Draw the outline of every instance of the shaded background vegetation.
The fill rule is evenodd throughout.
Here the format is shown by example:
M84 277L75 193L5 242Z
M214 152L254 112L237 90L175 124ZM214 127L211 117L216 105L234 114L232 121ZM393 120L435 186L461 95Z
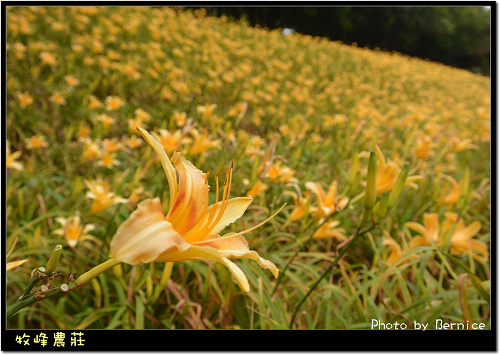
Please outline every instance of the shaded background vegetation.
M443 63L452 66L467 69L474 72L489 75L490 69L490 9L485 7L469 7L205 7L209 15L216 16L227 16L234 19L241 19L253 26L266 27L270 29L283 28L291 28L299 33L326 37L332 40L338 40L348 44L356 43L360 46L398 52Z

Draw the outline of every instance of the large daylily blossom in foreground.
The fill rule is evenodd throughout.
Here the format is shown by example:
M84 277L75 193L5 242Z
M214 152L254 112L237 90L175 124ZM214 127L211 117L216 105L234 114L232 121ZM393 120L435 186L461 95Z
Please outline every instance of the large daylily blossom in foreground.
M162 145L151 135L142 128L137 129L158 154L168 181L170 192L170 203L168 213L165 215L159 198L149 199L140 202L137 208L125 222L121 224L111 242L110 257L118 261L130 264L157 262L171 262L195 259L214 260L220 262L229 269L243 291L249 292L249 283L243 271L228 258L249 258L257 261L263 269L269 269L277 278L279 270L273 263L260 257L256 252L249 249L248 244L242 235L256 227L239 233L230 233L220 236L220 231L229 224L241 217L252 201L252 198L240 197L229 199L232 176L232 164L225 176L222 199L218 202L219 186L217 177L216 202L209 206L209 194L208 175L199 170L190 162L184 159L177 152L169 159Z

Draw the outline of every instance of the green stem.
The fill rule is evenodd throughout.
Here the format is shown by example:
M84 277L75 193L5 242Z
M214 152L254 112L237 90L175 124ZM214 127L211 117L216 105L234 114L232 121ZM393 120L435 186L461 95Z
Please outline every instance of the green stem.
M40 281L40 279L38 275L35 275L26 289L21 297L21 299L23 299L31 293L31 291L36 284Z
M36 302L53 296L58 294L62 292L62 289L59 287L45 293L39 291L29 295L29 297L21 299L12 305L7 311L7 318L9 318L22 309ZM71 285L70 289L76 288L76 285Z
M95 278L103 272L121 263L122 262L112 259L110 259L105 262L93 268L76 279L75 284L79 287L89 282L93 279Z
M7 311L7 318L9 318L15 314L20 310L36 302L56 295L64 291L60 288L62 287L55 288L47 292L38 291L34 293L30 294L32 289L39 280L40 280L37 274L33 278L23 294ZM121 263L113 259L110 259L105 262L93 268L79 277L76 281L70 283L67 290L65 292L75 289L84 285L105 271Z

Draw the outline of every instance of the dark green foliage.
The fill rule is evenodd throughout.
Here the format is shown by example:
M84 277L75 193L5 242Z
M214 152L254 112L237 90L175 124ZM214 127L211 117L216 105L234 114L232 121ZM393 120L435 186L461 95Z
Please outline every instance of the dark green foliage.
M216 16L225 15L235 19L245 19L250 25L271 28L292 28L300 33L326 37L332 40L339 40L348 44L356 43L360 46L400 52L406 54L489 75L490 67L490 9L483 6L459 7L247 7L217 7L207 8L209 14Z

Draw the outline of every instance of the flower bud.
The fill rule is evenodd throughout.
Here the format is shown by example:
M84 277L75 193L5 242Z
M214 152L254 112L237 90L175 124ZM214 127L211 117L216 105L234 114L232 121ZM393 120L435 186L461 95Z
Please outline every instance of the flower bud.
M48 275L52 274L52 272L54 272L58 265L60 257L62 253L62 245L56 245L56 246L53 251L46 266L46 272L44 272Z
M350 195L352 196L356 195L356 193L358 189L361 178L361 172L359 171L357 171L353 179L350 184Z
M388 207L389 194L387 193L383 193L385 194L382 194L379 200L376 204L374 208L374 211L376 215L380 218L382 218L386 216Z
M366 189L365 196L365 209L370 210L374 207L376 201L377 191L376 185L377 171L377 157L373 150L370 154L368 165L368 173Z
M359 153L355 152L352 158L351 169L349 180L349 183L352 184L354 183L358 172L359 172L359 159L358 154Z
M389 196L388 203L388 207L391 208L394 206L407 179L409 171L409 165L405 164L403 168L401 170Z

